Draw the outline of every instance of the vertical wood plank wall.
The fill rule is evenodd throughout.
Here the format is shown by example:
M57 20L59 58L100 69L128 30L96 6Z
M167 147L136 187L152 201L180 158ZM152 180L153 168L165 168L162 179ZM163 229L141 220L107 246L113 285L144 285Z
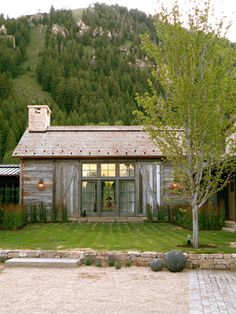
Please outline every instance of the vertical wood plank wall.
M75 160L67 160L63 161L59 160L55 162L55 205L59 208L63 207L66 208L69 217L73 217L79 214L80 210L79 209L79 184L80 168L79 161Z

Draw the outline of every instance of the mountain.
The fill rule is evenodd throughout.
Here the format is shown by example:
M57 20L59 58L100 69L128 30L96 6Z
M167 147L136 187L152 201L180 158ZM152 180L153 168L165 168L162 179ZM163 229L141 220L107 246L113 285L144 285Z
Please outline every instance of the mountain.
M147 33L157 42L152 17L142 12L115 5L110 6L97 3L92 7L82 10L55 10L52 6L49 14L37 14L16 19L6 19L0 14L0 162L6 163L13 162L10 156L12 151L19 140L26 126L27 114L27 104L40 103L48 104L53 110L53 124L60 125L106 124L135 124L132 112L138 107L135 98L137 93L141 94L148 89L147 82L150 76L148 69L150 65L145 54L141 49L140 34Z

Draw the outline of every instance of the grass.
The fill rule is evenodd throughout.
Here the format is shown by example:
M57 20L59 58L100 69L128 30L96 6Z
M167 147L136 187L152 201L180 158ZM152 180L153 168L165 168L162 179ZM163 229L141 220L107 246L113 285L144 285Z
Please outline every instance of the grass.
M216 253L220 252L225 253L236 253L236 248L231 248L230 243L236 240L235 234L223 231L201 231L200 236L201 244L215 246L215 247L195 249L178 246L185 245L190 231L170 224L128 223L54 223L47 224L29 224L24 229L17 231L0 231L0 248L5 249L46 249L50 250L57 249L65 249L88 248L100 250L127 250L150 251L160 251L164 252L175 249L181 250L187 252Z
M14 80L14 85L17 95L21 96L21 98L25 99L26 103L30 103L33 101L40 101L44 102L45 101L50 100L50 95L46 92L42 90L41 86L37 83L36 76L36 67L39 61L39 53L43 50L46 30L46 27L43 25L38 25L34 28L32 28L30 36L30 40L29 44L27 48L27 60L20 66L20 70L21 74Z
M83 11L87 9L82 8L80 9L76 9L72 10L72 14L74 19L76 20L74 21L78 21L78 19L82 19Z

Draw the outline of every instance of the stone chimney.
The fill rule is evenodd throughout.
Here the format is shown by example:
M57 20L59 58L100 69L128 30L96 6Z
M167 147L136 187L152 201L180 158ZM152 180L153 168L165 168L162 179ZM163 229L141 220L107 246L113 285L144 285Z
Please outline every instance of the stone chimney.
M46 131L48 126L50 126L50 116L51 112L50 108L46 105L29 105L28 108L28 128L29 132L44 132Z

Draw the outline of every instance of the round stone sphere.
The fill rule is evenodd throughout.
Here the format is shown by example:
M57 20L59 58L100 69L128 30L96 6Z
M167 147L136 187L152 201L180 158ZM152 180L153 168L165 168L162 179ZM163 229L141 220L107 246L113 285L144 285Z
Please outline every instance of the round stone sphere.
M165 267L172 272L179 272L181 271L185 268L187 260L185 256L182 252L176 251L171 251L165 255L164 260Z
M162 260L158 258L153 259L150 263L150 266L153 271L161 271L164 265L163 264Z

